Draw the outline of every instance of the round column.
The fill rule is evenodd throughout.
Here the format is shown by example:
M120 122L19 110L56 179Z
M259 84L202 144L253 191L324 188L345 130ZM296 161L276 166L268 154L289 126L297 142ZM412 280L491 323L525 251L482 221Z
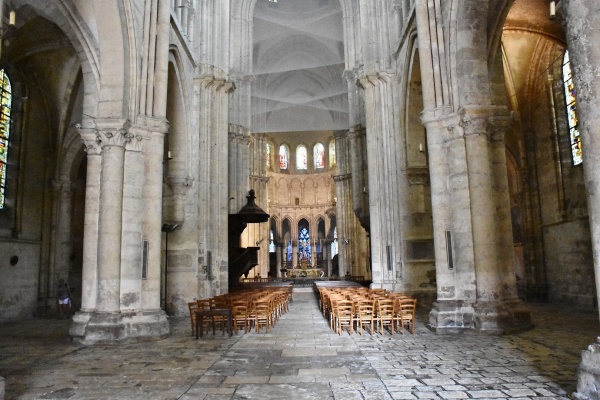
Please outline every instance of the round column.
M98 278L97 311L104 312L120 312L120 279L123 190L125 143L126 139L125 131L121 129L99 130L99 138L102 149L102 159L100 185L100 200L98 234Z

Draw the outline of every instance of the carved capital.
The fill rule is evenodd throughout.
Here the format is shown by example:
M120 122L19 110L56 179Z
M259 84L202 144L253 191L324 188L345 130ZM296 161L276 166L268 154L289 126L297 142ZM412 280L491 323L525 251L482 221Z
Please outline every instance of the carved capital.
M108 123L103 126L99 127L97 131L97 139L99 142L101 147L110 146L114 146L125 147L126 144L132 140L133 136L129 131L129 124L127 120L123 123L119 124Z
M126 144L126 150L138 152L142 151L143 143L144 140L148 141L151 140L152 135L149 131L149 127L143 126L132 126L129 130L128 136L129 140Z
M205 89L213 88L216 92L222 92L226 94L232 92L236 87L234 82L223 79L217 77L212 75L208 75L203 77L203 84Z
M93 128L83 128L80 123L75 125L77 131L80 136L83 143L85 147L85 150L88 155L99 155L101 152L101 148L100 143L98 140L98 133L97 129Z

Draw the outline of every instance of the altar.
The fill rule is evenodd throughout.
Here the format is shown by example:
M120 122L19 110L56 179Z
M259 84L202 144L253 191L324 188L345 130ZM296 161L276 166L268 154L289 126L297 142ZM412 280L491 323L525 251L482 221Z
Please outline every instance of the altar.
M287 270L287 277L294 278L300 277L313 278L317 278L324 277L325 273L324 269L320 268L314 268L306 267L304 268L292 268Z

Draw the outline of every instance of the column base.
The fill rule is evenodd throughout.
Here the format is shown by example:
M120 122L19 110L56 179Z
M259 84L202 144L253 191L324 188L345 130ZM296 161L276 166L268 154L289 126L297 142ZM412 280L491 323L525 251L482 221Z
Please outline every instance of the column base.
M97 344L111 344L130 343L160 340L170 335L170 326L166 314L161 310L157 311L150 311L123 313L89 312L83 311L77 312L73 317L69 332L74 342L80 344L86 345Z
M596 343L588 346L586 350L582 351L582 360L578 369L578 377L577 392L572 394L573 398L584 400L599 399L600 397L600 343Z
M472 303L463 301L445 300L434 302L432 310L429 315L429 328L439 334L478 333L497 335L520 332L533 327L530 313L520 299L491 302L480 302Z

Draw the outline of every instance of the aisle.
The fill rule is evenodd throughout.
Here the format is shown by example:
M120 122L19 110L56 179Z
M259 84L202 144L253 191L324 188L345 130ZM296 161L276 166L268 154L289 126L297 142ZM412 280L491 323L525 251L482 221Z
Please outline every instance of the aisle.
M349 335L339 336L331 331L327 322L320 313L315 295L311 288L294 289L294 299L288 311L277 323L270 333L254 333L242 335L232 347L204 375L199 384L216 385L224 390L236 388L235 392L231 392L235 399L343 399L362 398L350 388L364 381L380 382L368 361L361 353L354 341ZM206 394L207 387L197 387L199 394ZM195 389L187 393L191 395Z

